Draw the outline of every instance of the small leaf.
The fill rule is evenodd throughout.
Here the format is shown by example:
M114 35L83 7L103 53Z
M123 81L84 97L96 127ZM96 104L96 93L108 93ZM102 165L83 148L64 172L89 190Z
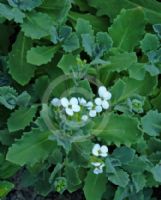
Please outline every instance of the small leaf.
M7 5L0 3L0 15L4 17L9 20L13 20L18 23L22 23L23 22L23 18L25 18L25 14L18 9L16 8L12 8Z
M128 173L120 169L119 169L113 174L108 174L108 179L114 184L125 188L127 185L129 181L129 175L127 174Z
M153 27L154 31L157 33L159 38L161 38L161 24L154 24Z
M95 47L94 37L87 33L88 34L84 34L80 35L82 36L82 44L86 53L91 57L93 56L93 51Z
M159 113L156 111L150 110L145 116L141 118L141 122L144 132L150 136L159 136L161 132L161 113Z
M34 13L29 13L26 17L23 24L21 26L23 33L24 31L25 36L30 37L33 39L39 39L50 35L51 29L53 24L52 20L47 14L39 12L32 12Z
M30 11L41 4L42 2L42 0L33 0L35 1L31 0L26 0L28 1L24 0L18 1L12 0L8 0L8 2L11 6L24 10L24 11L29 10Z
M22 166L26 164L31 165L33 165L38 162L45 160L53 150L56 146L55 142L52 142L48 140L48 138L51 133L48 131L46 131L42 132L37 129L33 129L31 132L27 133L24 134L21 139L17 140L9 149L6 158L7 160L18 165Z
M62 46L64 50L64 51L69 52L71 52L79 48L79 40L76 34L76 32L75 34L74 32L70 34L64 41Z
M91 35L92 36L94 32L90 23L90 22L81 18L78 18L76 25L76 31L79 35L80 37L82 34L86 34L86 33Z
M33 119L33 118L35 115L37 108L36 106L33 106L29 108L23 108L21 107L17 110L12 113L8 120L8 128L10 132L12 132L23 129L30 124L30 123Z
M119 147L121 148L117 148L113 151L112 156L116 157L115 158L120 160L121 162L121 163L125 164L131 161L134 157L135 151L133 149L126 147Z
M132 180L136 190L136 192L138 192L144 188L146 184L146 180L144 175L140 173L135 173L137 174L132 174Z
M159 46L160 43L159 40L156 35L150 33L146 33L143 39L140 43L141 43L141 47L144 53L145 53L149 51L156 50Z
M96 37L96 42L99 46L99 49L100 47L103 53L105 52L108 52L111 47L112 47L113 43L112 38L106 33L108 32L97 32Z
M91 171L89 171L85 180L85 184L83 189L86 199L87 200L101 200L102 198L103 193L105 192L107 179L106 178L104 174L95 175L97 174L95 174Z
M0 181L0 197L4 197L14 188L14 184L10 182L6 181Z
M161 166L159 165L155 165L157 166L153 167L151 171L152 171L153 176L156 181L161 183Z
M36 46L38 47L32 47L27 53L27 62L33 65L35 65L39 66L43 64L48 64L46 63L50 62L54 55L56 51L56 48L54 47L40 46Z

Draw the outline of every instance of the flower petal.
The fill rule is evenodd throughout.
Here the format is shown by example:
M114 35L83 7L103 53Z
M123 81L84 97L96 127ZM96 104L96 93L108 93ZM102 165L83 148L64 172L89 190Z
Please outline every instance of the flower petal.
M94 117L96 117L97 112L95 111L97 110L90 110L89 115L89 116L93 118Z
M96 156L99 156L99 152L101 147L100 146L99 144L95 144L92 150L92 154Z
M101 166L101 163L99 162L91 162L92 165L96 167Z
M74 114L72 109L68 108L65 109L67 115L72 116L74 115L72 114Z
M58 107L62 104L61 103L59 98L54 98L51 100L51 104L56 107Z
M105 99L102 103L103 110L104 109L108 109L109 108L109 104Z
M79 112L80 110L80 106L75 104L71 106L73 107L72 108L73 112Z
M108 151L108 147L106 145L102 145L100 149L101 152L103 153L107 153Z
M59 101L61 101L61 105L64 107L68 107L69 106L69 102L67 98L65 97L64 97Z
M102 99L98 97L98 98L95 99L95 104L99 106L102 104Z
M102 111L102 106L96 106L95 109L97 113L103 112Z
M76 97L72 97L70 100L70 104L73 105L78 105L78 99Z
M80 105L85 106L87 102L84 98L78 98L78 100L80 104Z
M103 169L97 168L96 167L93 171L93 173L97 175L103 173Z
M112 96L112 94L108 91L106 91L103 96L104 99L106 100L110 100Z
M102 86L100 86L98 90L98 93L100 97L103 97L104 95L107 91L106 87Z
M88 120L88 116L86 115L84 115L81 117L82 121L87 121Z

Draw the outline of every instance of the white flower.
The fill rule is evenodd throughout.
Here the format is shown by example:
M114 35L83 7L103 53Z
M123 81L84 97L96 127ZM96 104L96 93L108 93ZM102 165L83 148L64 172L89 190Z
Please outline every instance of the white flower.
M96 106L100 106L104 109L108 109L109 108L109 104L107 100L99 98L96 98L95 101Z
M95 109L97 113L98 113L102 112L102 107L100 106L96 106Z
M87 121L88 120L88 116L86 115L84 115L81 117L82 121Z
M94 117L96 117L97 112L95 111L97 110L90 110L89 112L89 116L93 118Z
M92 153L93 155L98 157L99 156L103 157L107 157L108 153L108 147L105 145L100 146L99 144L95 144L92 150Z
M108 109L109 107L109 103L105 100L103 100L102 103L102 108L104 109Z
M108 91L107 91L106 87L102 86L100 86L98 90L98 92L99 96L105 100L110 100L112 96L110 92Z
M66 114L70 116L73 116L74 112L79 112L80 110L80 105L79 107L77 98L73 97L70 99L70 101L65 97L64 96L61 100L61 104L65 109Z
M99 163L99 165L95 167L95 170L94 168L93 173L97 175L103 173L103 167L106 165L103 163Z
M87 102L84 98L80 98L79 96L78 100L80 105L85 106Z
M89 101L90 102L87 102L86 106L88 110L91 110L92 109L94 105L93 102Z
M61 104L60 99L56 98L54 98L51 100L51 104L56 107L59 107Z

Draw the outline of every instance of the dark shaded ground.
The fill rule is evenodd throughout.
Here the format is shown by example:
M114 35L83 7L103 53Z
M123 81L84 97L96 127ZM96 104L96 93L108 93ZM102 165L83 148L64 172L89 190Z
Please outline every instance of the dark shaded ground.
M37 196L31 191L33 190L25 190L27 191L21 190L16 190L12 191L7 197L6 200L85 200L81 191L78 191L71 194L67 193L63 194L64 195L56 194L57 193L52 194L45 198L46 197Z

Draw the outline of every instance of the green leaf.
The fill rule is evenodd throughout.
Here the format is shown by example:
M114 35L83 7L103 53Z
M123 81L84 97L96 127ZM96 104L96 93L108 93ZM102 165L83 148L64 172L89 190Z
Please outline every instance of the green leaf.
M111 89L111 93L113 94L112 103L115 104L124 100L125 100L131 96L132 96L135 94L139 94L143 96L146 96L152 92L155 87L156 87L157 83L156 77L152 77L147 74L146 75L144 79L144 80L139 81L134 79L128 78L118 79L114 85Z
M161 37L161 24L154 24L153 27L154 30L157 34L160 39Z
M81 180L80 180L78 172L78 167L77 170L73 164L67 164L67 166L65 168L65 176L67 180L67 183L68 187L67 185L69 192L70 190L72 191L74 187L79 185L81 184Z
M146 33L142 41L141 42L141 47L144 53L145 53L149 51L155 50L159 47L160 43L159 40L156 35L150 33Z
M86 33L91 35L91 37L94 33L94 32L91 25L89 21L79 18L77 20L76 27L75 28L78 35L81 36L82 34L86 34Z
M135 151L133 149L126 147L119 147L121 148L117 148L113 151L112 156L114 156L114 158L118 159L122 162L121 163L125 164L131 161L134 157Z
M4 197L14 188L14 184L8 181L0 181L0 197Z
M118 187L115 193L114 200L124 200L128 195L128 188L126 187L127 188L119 187Z
M7 108L11 110L15 108L17 101L17 97L18 95L15 89L11 87L7 86L2 86L4 87L0 87L0 104L1 104Z
M27 84L33 76L34 74L35 68L36 70L35 66L31 65L32 64L27 63L26 58L27 51L32 47L32 41L24 36L22 33L19 33L19 34L16 41L13 46L12 49L11 53L9 55L9 60L8 64L9 68L9 72L15 81L16 80L19 84L23 85Z
M18 9L16 8L12 8L7 5L0 3L0 15L4 17L9 20L13 20L18 23L22 23L23 22L23 18L25 18L25 14Z
M96 37L96 42L99 46L103 52L108 52L111 47L112 47L113 43L112 39L111 38L107 33L108 32L97 32Z
M24 164L32 165L36 164L38 162L43 161L46 159L56 146L55 142L52 142L48 140L48 138L51 133L48 131L41 132L37 129L33 129L32 131L24 134L21 139L17 140L9 149L7 153L6 159L11 162L21 166L26 165Z
M98 11L97 12L98 15L107 15L111 17L111 19L115 18L118 15L122 8L126 9L135 8L139 8L143 9L147 21L152 24L161 22L161 14L160 12L161 8L161 3L155 0L123 0L118 2L118 0L107 0L109 1L104 0L100 2L99 0L88 0L88 1L90 5L95 7Z
M69 0L61 0L61 2L58 0L44 0L42 5L38 8L41 12L46 13L51 17L54 23L59 25L60 24L61 24L66 21L67 16L70 8L71 8L71 1Z
M133 63L129 68L129 70L128 68L130 78L136 79L137 80L141 80L139 81L144 80L146 72L145 68L145 64L143 63Z
M27 107L31 99L31 96L25 91L21 93L17 98L17 105L24 107Z
M114 21L114 22L110 28L109 29L109 33L112 38L115 47L119 48L126 51L132 51L134 48L139 42L144 32L144 15L141 9L139 7L138 9L126 10L122 10L121 12Z
M27 0L16 1L12 0L8 0L8 3L12 6L20 9L25 11L28 10L30 11L41 4L42 2L42 0L33 0L35 1L31 0L29 0L25 1Z
M83 46L86 53L91 57L93 56L93 51L95 47L94 37L92 36L88 33L84 34L81 35L82 39L82 46Z
M51 61L56 51L56 48L54 47L40 46L36 46L38 47L32 47L27 53L27 62L33 65L39 66L43 64L46 64Z
M156 166L152 168L151 173L152 171L153 176L156 181L161 183L161 166L160 165L156 165Z
M65 74L70 74L75 67L76 65L77 67L77 61L76 56L75 56L71 54L64 54L58 64L58 67L62 69Z
M74 32L70 34L64 41L62 46L64 50L64 51L69 52L71 52L79 48L79 40L76 34L76 32L75 34Z
M119 146L121 144L125 144L129 146L132 144L135 144L141 138L142 134L141 130L138 127L139 124L137 119L124 115L119 115L115 114L111 113L113 114L106 115L102 117L98 117L95 121L96 121L96 124L93 130L93 134L97 135L99 137L104 140L107 144L109 144L113 143Z
M107 182L106 178L104 174L95 175L92 171L89 171L85 180L85 184L83 189L85 196L86 200L101 200L102 198L103 193L105 192L106 186L106 182Z
M136 190L136 192L138 192L144 188L146 184L146 180L144 175L140 173L135 173L137 174L132 174L132 180Z
M160 105L161 99L161 92L157 95L159 96L156 96L153 100L152 98L152 103L153 107L159 111L160 113L161 111L161 103Z
M37 110L37 106L33 106L29 108L25 108L21 107L17 110L16 110L12 113L11 114L8 120L8 123L7 121L9 131L12 132L17 131L23 129L31 123L35 115Z
M131 53L125 52L122 53L118 53L112 56L108 57L108 59L110 62L111 63L106 66L105 64L106 69L105 67L105 71L106 70L109 72L115 72L113 71L120 72L124 70L130 69L132 68L132 64L137 62L137 57L135 53Z
M159 136L161 132L161 113L157 113L159 112L157 111L150 110L145 116L141 118L141 122L143 129L144 132L150 136Z
M39 39L50 35L51 29L53 24L52 20L47 14L39 12L32 12L34 13L29 13L26 17L23 24L21 26L22 31L24 32L25 36L30 37L33 39Z
M45 76L42 76L37 79L36 80L34 85L33 88L35 96L36 96L40 99L42 99L44 94L46 90L49 85L49 77L47 75L43 75Z
M114 174L108 174L108 180L112 182L114 184L125 188L129 182L129 174L128 176L127 172L123 171L122 169L118 169Z

